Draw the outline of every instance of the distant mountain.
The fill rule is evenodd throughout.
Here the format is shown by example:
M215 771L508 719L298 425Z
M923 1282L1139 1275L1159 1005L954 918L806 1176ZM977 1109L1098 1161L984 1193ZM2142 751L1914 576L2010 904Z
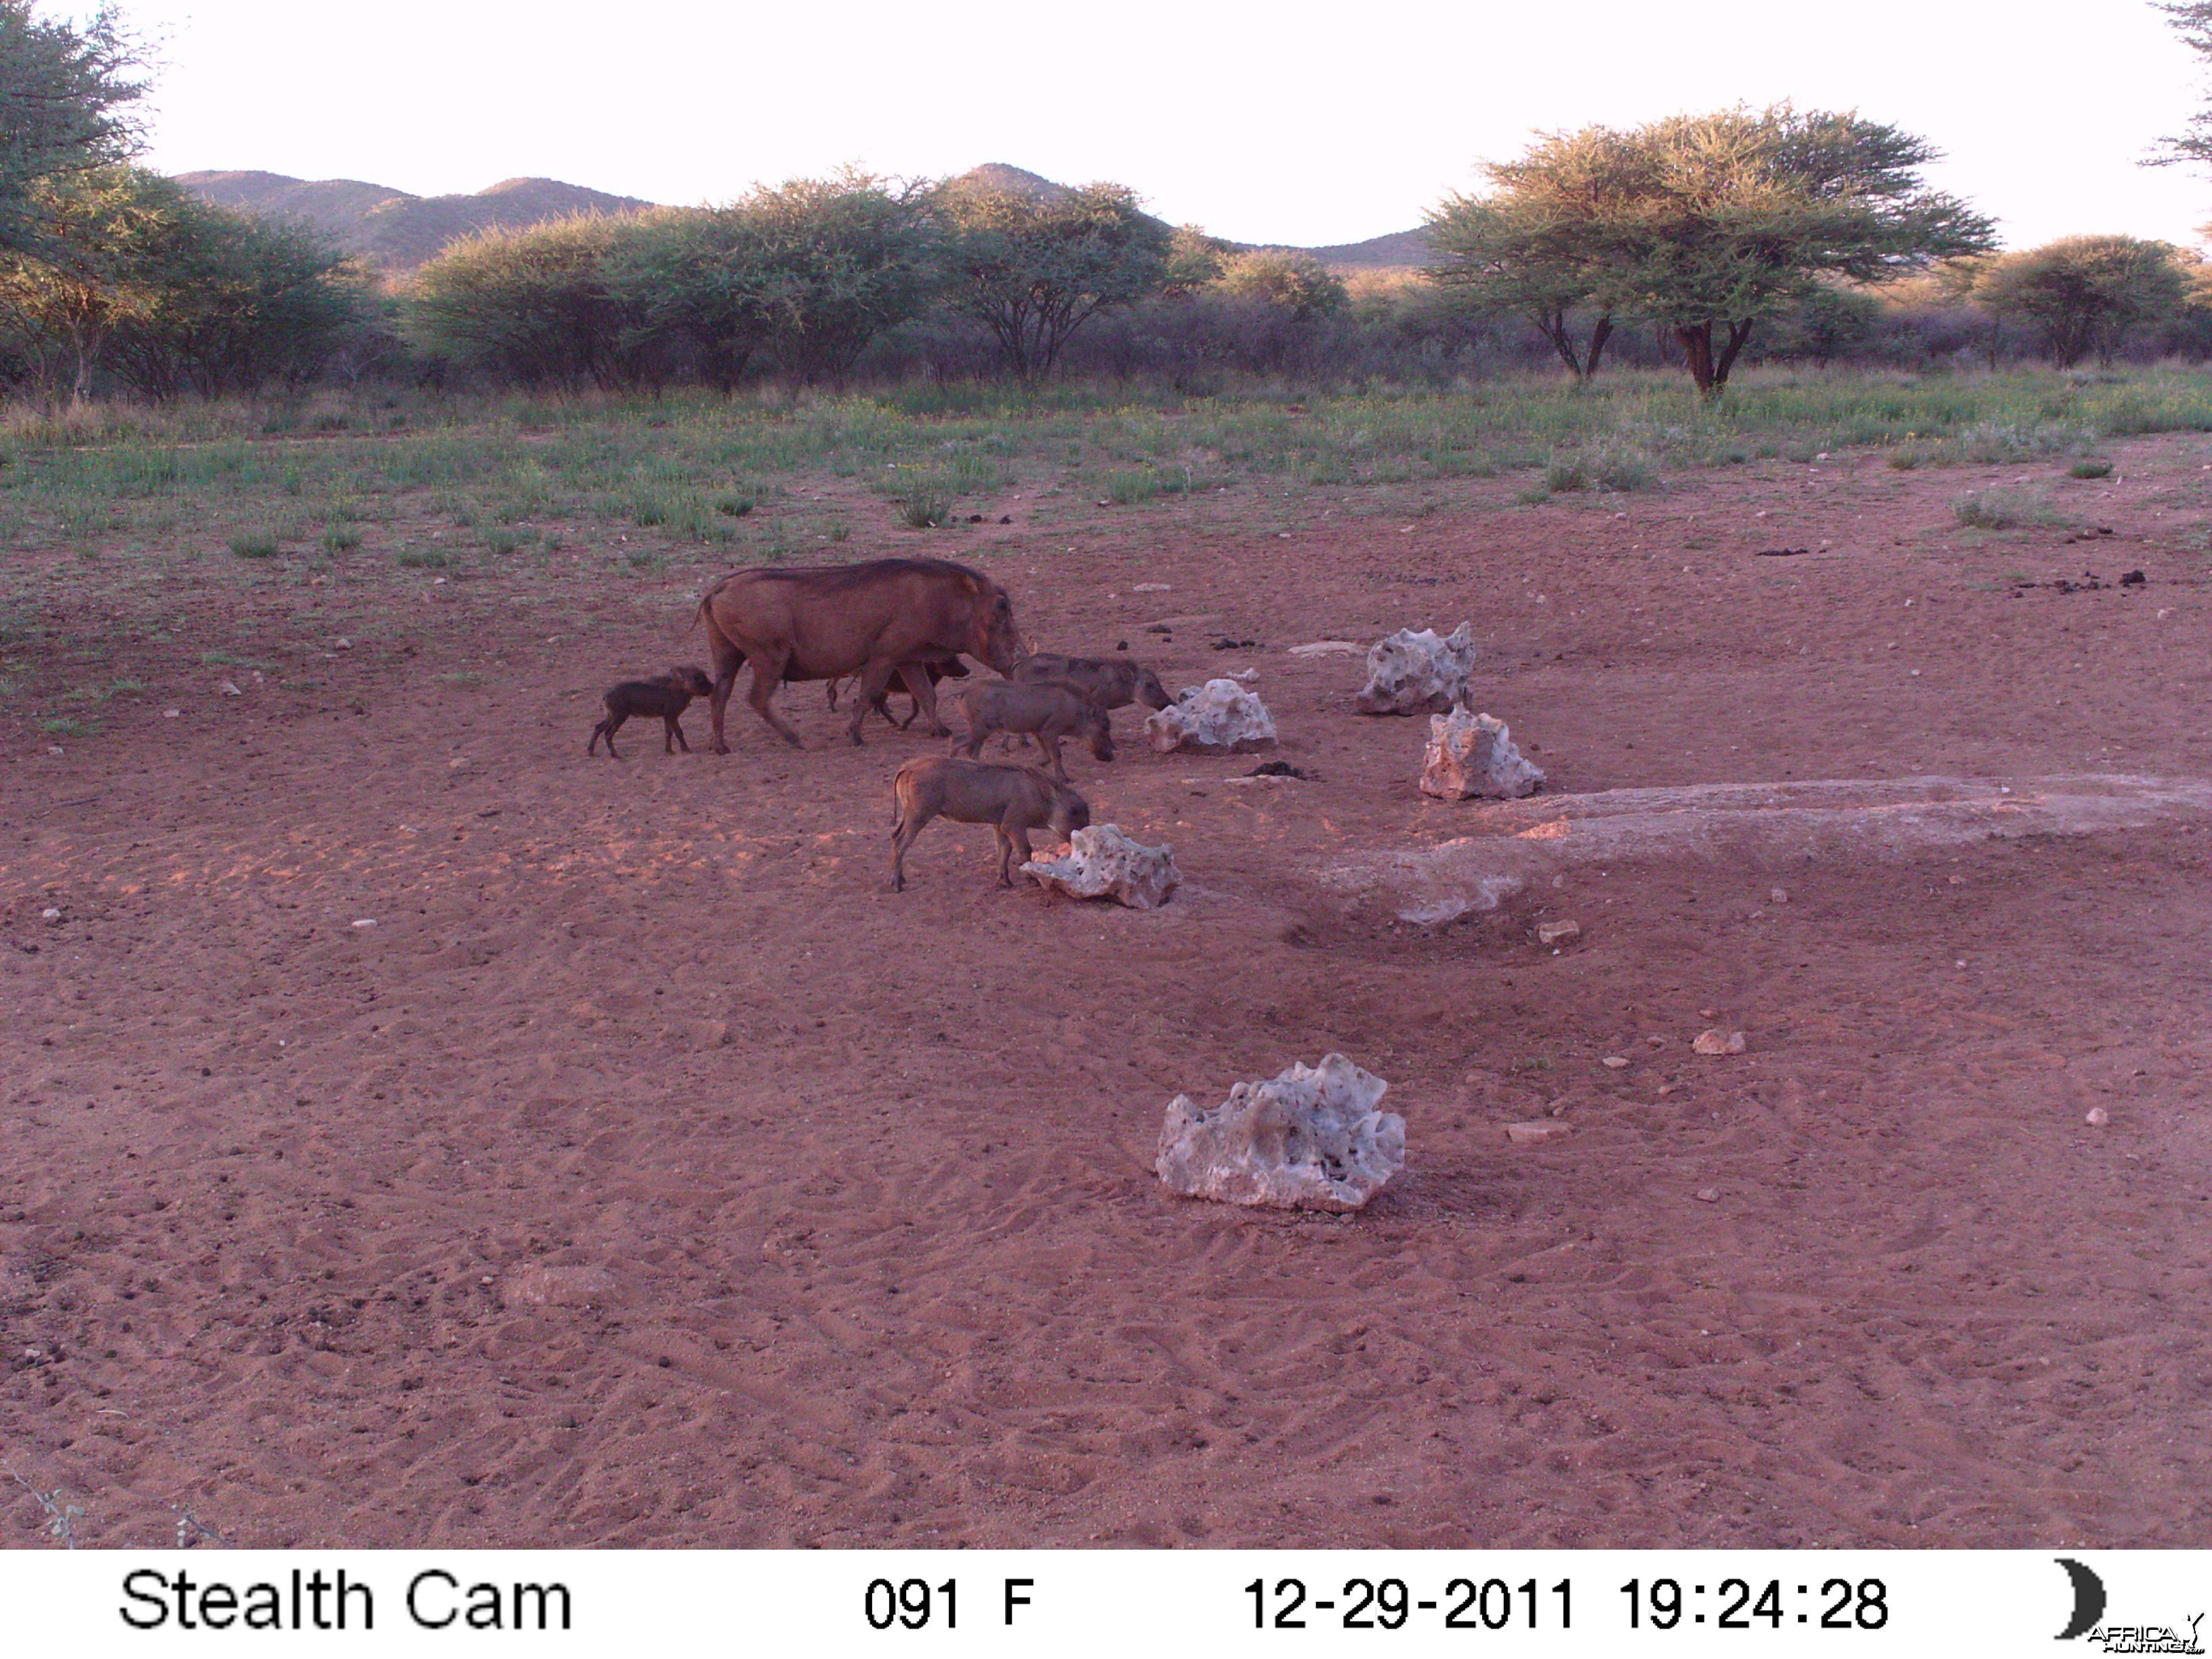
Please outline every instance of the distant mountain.
M1430 256L1425 231L1418 228L1382 235L1357 243L1301 248L1279 244L1232 244L1240 249L1282 246L1288 251L1309 253L1335 271L1419 268L1426 265ZM1040 201L1052 201L1066 194L1067 187L1030 171L1001 161L981 165L948 182L1012 191Z
M1069 194L1067 187L1027 170L1003 163L993 162L982 164L946 182L955 186L968 185L1015 193L1038 202L1054 202Z
M178 175L178 181L209 201L255 213L301 219L330 234L343 249L390 271L409 271L433 258L447 243L479 230L526 227L581 214L623 214L652 207L652 203L543 178L510 179L475 194L419 197L386 186L351 179L307 180L259 171L203 171ZM1299 249L1339 271L1419 268L1429 259L1425 232L1414 228L1353 243ZM1043 202L1066 195L1067 186L1006 162L990 162L974 168L950 182L1013 191Z
M350 179L308 181L260 171L204 171L178 175L178 181L210 202L263 215L302 219L331 234L343 249L390 270L404 271L426 263L449 242L483 229L521 228L581 214L622 214L654 204L540 177L507 179L474 194L418 197L386 186Z
M1357 243L1311 247L1304 250L1333 270L1341 271L1364 270L1419 268L1427 265L1431 256L1425 229L1417 228L1382 235Z

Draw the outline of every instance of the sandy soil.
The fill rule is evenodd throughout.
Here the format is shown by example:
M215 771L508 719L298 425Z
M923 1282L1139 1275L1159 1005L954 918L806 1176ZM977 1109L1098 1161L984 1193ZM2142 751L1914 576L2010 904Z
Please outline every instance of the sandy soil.
M1018 522L924 538L885 526L852 550L948 551L999 574L1042 645L1133 649L1175 685L1249 665L1310 783L1231 784L1251 761L1069 753L1098 817L1176 846L1188 886L1155 915L996 890L988 830L933 826L888 891L889 775L936 744L878 726L854 750L811 686L783 694L810 745L794 753L734 707L732 756L667 757L634 724L620 765L582 752L604 684L683 657L684 588L400 580L238 590L184 567L133 612L55 572L48 651L171 628L125 655L155 691L58 756L27 724L0 762L0 1451L22 1477L83 1506L82 1542L167 1542L182 1510L236 1545L2212 1545L2212 963L2203 439L2121 445L2120 479L2055 488L2095 536L1960 531L1951 502L2022 471L1895 474L1871 459L1689 476L1659 494L1514 507L1509 482L1471 483L1416 520L1297 511L1286 533L1237 497L1101 514L1079 537ZM1551 774L1550 823L1597 792L1907 778L1915 800L2175 786L2127 821L1995 820L1970 832L1659 836L1533 864L1502 904L1431 927L1404 923L1377 861L1516 836L1534 808L1442 805L1414 791L1425 723L1356 717L1357 659L1293 659L1287 646L1468 618L1483 643L1483 702ZM1249 1213L1167 1196L1148 1169L1164 1105L1338 1048L1387 1079L1410 1129L1405 1175L1357 1218ZM2071 592L2008 582L2139 569L2144 585ZM43 1543L37 1504L7 1482L5 1541ZM1705 1025L1748 1032L1741 1057L1692 1055ZM1510 1145L1501 1126L1551 1114L1570 1135ZM201 664L210 645L282 665L266 676ZM1533 931L1565 916L1584 937L1555 955Z

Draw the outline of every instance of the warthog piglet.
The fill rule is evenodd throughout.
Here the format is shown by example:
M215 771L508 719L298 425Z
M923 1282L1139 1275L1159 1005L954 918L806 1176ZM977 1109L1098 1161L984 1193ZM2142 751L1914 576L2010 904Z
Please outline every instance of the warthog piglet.
M1048 653L1031 653L1016 664L1010 678L1018 682L1065 681L1075 685L1109 710L1139 702L1155 710L1165 708L1173 701L1152 671L1130 659L1076 657Z
M1017 851L1024 864L1031 858L1030 831L1042 828L1064 839L1090 824L1090 809L1082 796L1036 768L1000 765L928 757L908 761L895 776L894 890L904 890L903 861L906 851L932 817L943 817L957 822L992 824L1000 849L999 885L1011 887L1011 871Z
M956 738L950 752L957 755L963 746L970 758L976 757L985 739L994 732L1034 734L1058 779L1069 781L1060 747L1064 738L1079 737L1085 739L1095 758L1111 763L1114 752L1106 709L1073 685L1059 683L1017 684L1002 680L968 690L958 699L969 726L965 738Z
M678 744L690 753L680 726L680 718L692 699L709 697L714 684L700 667L680 665L653 679L621 682L606 691L603 699L608 714L594 727L586 751L592 755L600 737L606 738L610 757L617 758L613 736L628 719L634 717L659 717L665 721L664 751L672 754Z

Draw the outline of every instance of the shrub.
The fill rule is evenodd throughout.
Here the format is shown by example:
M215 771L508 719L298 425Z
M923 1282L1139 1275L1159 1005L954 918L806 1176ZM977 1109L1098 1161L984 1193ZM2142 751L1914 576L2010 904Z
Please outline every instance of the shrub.
M361 544L360 534L348 525L335 524L325 528L320 538L320 545L325 551L333 553L347 552L357 549Z
M756 501L753 496L732 493L726 493L714 497L713 506L718 514L732 518L743 517L754 510Z
M1579 492L1589 488L1589 479L1583 457L1577 455L1556 457L1547 465L1542 485L1547 494Z
M1109 475L1105 485L1107 498L1116 505L1130 505L1152 499L1161 492L1162 485L1157 474L1149 469L1117 471Z
M401 568L446 568L451 562L448 554L440 550L406 548L399 550L396 556L396 562Z
M952 508L949 501L932 494L922 493L908 495L899 501L898 509L900 520L908 526L917 529L940 527L950 523L952 518Z
M2021 492L1992 490L1969 494L1954 505L1954 516L1962 526L1998 531L2030 526L2058 527L2067 522L2045 499Z
M1899 450L1891 452L1887 459L1887 465L1890 469L1902 471L1914 470L1921 464L1921 457L1916 450Z
M2113 471L2113 463L2108 459L2090 458L2077 461L2069 468L2068 476L2076 479L2099 479L2108 476Z
M265 532L236 532L228 538L228 544L230 551L241 558L263 559L274 557L279 550L275 536Z

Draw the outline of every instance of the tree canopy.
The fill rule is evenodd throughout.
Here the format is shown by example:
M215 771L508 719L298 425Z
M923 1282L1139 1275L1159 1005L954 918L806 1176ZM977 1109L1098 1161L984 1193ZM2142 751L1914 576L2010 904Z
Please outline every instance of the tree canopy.
M1596 313L1601 329L1620 314L1654 323L1674 333L1700 392L1717 393L1759 321L1801 306L1826 278L1870 283L1992 246L1992 226L1955 198L1923 185L1919 173L1936 154L1921 139L1849 112L1797 112L1789 105L1670 118L1626 131L1601 127L1547 136L1521 160L1488 166L1488 196L1450 198L1431 216L1431 236L1444 252L1438 275L1535 316L1573 368L1573 356L1561 338L1566 313L1582 306Z
M104 8L82 27L33 16L32 0L0 0L0 252L52 252L53 244L40 240L47 217L36 210L33 196L42 181L58 180L124 160L137 149L137 134L125 108L141 96L146 83L132 77L140 62L114 11Z
M2178 250L2167 244L2120 235L2089 235L2062 239L2040 247L1977 262L1968 269L1967 295L1993 317L2022 316L2036 327L2045 352L2057 368L2069 368L2093 353L2109 362L2137 329L2178 314L2191 289L2191 276L2177 261Z
M938 205L948 234L949 285L945 296L950 309L982 322L994 335L1006 363L1025 382L1049 374L1067 340L1100 312L1133 302L1159 289L1167 280L1174 234L1166 224L1141 211L1133 191L1119 185L1095 184L1047 196L963 180L944 188Z
M2150 158L2150 165L2166 165L2179 162L2212 167L2212 102L2192 116L2184 131L2161 140L2161 149ZM2212 0L2169 0L2158 5L2188 48L2212 66Z

